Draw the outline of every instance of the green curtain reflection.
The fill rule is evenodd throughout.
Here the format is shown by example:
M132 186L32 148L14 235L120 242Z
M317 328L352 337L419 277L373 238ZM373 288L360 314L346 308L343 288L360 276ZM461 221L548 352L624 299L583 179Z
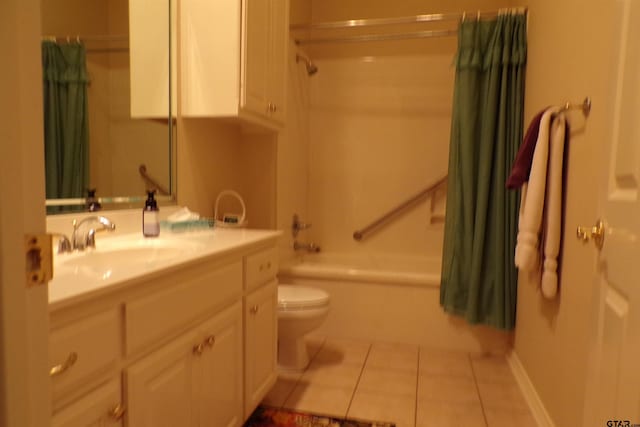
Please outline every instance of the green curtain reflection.
M51 41L42 41L44 121L45 143L46 194L47 199L56 198L74 198L83 197L89 182L89 141L87 87L89 82L86 67L84 44L76 43L58 44Z
M526 17L522 15L502 15L491 21L465 21L460 25L458 37L459 43L456 61L456 75L449 161L449 176L441 284L441 304L446 311L464 317L471 324L481 323L502 329L512 329L515 324L517 274L514 264L514 255L517 227L518 193L505 190L505 183L522 138L525 70L526 58Z

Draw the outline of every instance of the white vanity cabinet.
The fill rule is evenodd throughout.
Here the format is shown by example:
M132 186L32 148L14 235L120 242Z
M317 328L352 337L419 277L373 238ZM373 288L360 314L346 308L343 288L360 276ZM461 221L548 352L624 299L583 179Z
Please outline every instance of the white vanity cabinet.
M213 254L162 274L153 274L118 286L111 292L103 291L94 298L83 299L78 303L69 303L51 310L50 357L52 371L53 427L95 427L120 426L143 427L240 427L276 380L276 288L275 276L277 269L276 232L267 238L217 256Z
M126 370L128 405L128 424L137 427L184 426L213 427L230 427L242 425L242 320L241 303L238 301L227 309L186 333L176 340L140 360Z
M261 251L245 258L245 284L247 292L244 311L245 323L245 418L250 415L277 380L277 282L275 278L277 270L277 251L273 248L268 250Z
M235 117L275 129L283 125L285 116L286 64L289 4L287 0L219 0L215 1L185 0L181 2L181 61L182 69L181 92L182 114L186 117Z

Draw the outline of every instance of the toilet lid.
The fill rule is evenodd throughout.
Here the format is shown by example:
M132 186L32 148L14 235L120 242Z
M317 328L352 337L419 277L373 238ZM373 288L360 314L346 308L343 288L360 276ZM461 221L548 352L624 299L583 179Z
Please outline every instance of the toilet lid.
M278 285L278 309L292 309L315 308L328 305L330 297L329 294L322 290L308 287L293 285Z

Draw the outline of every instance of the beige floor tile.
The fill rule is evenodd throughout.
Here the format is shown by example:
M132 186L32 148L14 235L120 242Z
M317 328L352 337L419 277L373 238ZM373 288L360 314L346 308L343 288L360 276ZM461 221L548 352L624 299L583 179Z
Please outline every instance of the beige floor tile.
M416 427L486 427L486 423L480 403L470 404L458 404L429 401L419 401L417 406Z
M418 380L418 401L434 401L447 403L468 404L479 404L480 401L475 382L472 378L462 377L428 376L426 375L419 375Z
M492 409L485 408L485 414L487 419L488 427L511 427L515 426L520 427L536 427L538 426L529 410L524 410Z
M347 388L311 385L301 381L296 386L285 402L282 407L320 414L341 417L345 417L353 394L353 389Z
M418 363L418 347L414 346L380 343L373 343L366 361L366 366L371 367L385 369L402 370L410 372L417 373Z
M511 382L515 383L515 379L508 363L504 357L500 356L493 356L483 357L471 356L471 362L475 376L478 381L491 382Z
M479 381L477 383L481 400L484 408L501 409L507 409L528 410L528 406L522 394L520 389L516 383L502 382L487 382Z
M397 427L415 427L415 399L409 397L385 394L374 392L357 391L349 408L347 416L351 418L373 421L383 421L394 422Z
M297 379L285 378L279 378L276 383L268 393L265 397L262 402L264 405L276 407L282 407L282 406L295 387L298 381Z
M381 393L406 396L416 398L417 382L417 375L413 373L405 371L391 370L368 367L364 369L357 386L357 391L377 392Z
M322 361L314 360L302 375L301 380L311 385L319 385L339 387L345 387L354 390L362 371L362 366L353 364L326 364Z
M420 348L419 373L427 375L439 375L452 376L473 377L473 372L468 352L453 351L425 348Z
M345 364L349 363L356 364L363 364L369 352L370 347L370 343L366 342L344 339L338 339L328 338L320 351L317 355L315 360L321 361L326 363L341 364Z

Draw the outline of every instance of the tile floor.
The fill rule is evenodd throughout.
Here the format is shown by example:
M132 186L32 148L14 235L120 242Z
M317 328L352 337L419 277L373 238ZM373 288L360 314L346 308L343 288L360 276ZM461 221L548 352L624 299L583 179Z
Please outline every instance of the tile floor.
M311 362L305 372L297 374L281 374L276 384L264 400L263 404L343 417L395 422L398 427L501 427L505 426L536 427L535 422L504 357L475 355L463 352L453 352L414 346L383 343L371 343L311 336L308 340Z

